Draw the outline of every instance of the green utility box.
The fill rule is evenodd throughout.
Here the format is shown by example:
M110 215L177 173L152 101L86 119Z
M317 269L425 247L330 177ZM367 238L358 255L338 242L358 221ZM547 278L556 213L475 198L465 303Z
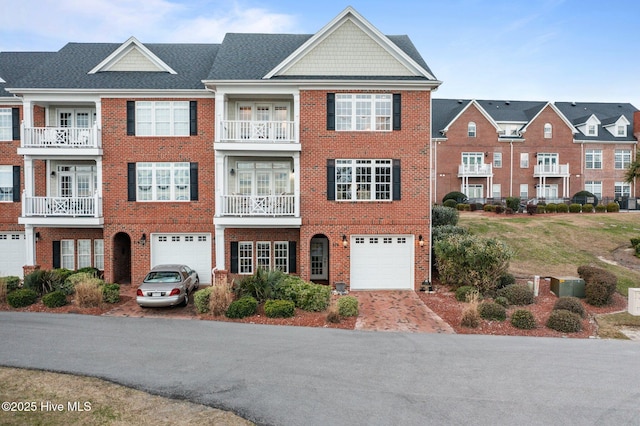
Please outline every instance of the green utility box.
M568 296L572 296L580 298L585 298L585 282L582 278L567 276L563 277L551 277L550 282L550 289L557 297Z

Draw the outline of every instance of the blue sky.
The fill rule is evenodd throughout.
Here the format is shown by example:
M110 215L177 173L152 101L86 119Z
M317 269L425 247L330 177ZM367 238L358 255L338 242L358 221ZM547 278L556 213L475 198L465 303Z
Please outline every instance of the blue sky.
M640 108L640 66L638 22L640 2L632 0L415 0L380 1L376 0L325 1L197 0L188 1L172 0L23 0L6 4L0 18L0 51L56 51L68 42L122 42L133 35L142 42L187 42L218 43L226 32L315 33L350 4L385 35L408 34L442 85L434 96L442 98L614 102L629 102Z

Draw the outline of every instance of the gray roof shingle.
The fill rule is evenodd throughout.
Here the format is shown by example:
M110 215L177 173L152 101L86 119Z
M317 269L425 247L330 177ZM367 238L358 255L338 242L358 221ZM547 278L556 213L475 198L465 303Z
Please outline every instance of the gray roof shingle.
M41 64L55 56L56 52L0 52L0 76L6 83L0 83L0 97L14 97L3 89L6 87L12 87L14 83L22 78L31 72Z
M590 116L594 115L601 121L602 125L598 126L598 136L587 136L578 130L578 133L573 138L581 140L606 141L612 142L617 141L635 141L633 134L633 114L638 109L629 103L592 103L570 102L554 102L555 106L566 116L568 120L576 125L585 123ZM627 137L616 137L602 126L613 123L623 115L631 124L627 126Z

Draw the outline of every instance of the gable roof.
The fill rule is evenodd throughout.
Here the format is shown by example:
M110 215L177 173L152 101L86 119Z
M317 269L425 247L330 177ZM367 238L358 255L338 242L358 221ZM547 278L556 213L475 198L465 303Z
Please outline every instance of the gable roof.
M174 70L135 38L132 36L117 49L89 72L89 74L94 74L98 72L121 71L139 71L162 72L167 72L171 74L177 74ZM131 64L123 64L128 57L134 57Z
M495 122L514 122L523 123L529 121L538 114L547 103L538 101L519 101L497 100L477 100L478 104L492 117Z
M573 125L557 107L551 102L547 102L533 117L528 120L528 122L521 130L522 133L526 132L530 124L548 107L552 109L556 113L572 132L572 133L576 133L577 131ZM533 113L533 110L529 111Z
M0 83L0 98L7 97L14 98L13 94L6 92L4 87L12 87L14 83L31 72L35 68L55 55L55 52L0 52L0 78L5 81Z
M600 123L598 126L598 136L586 136L578 127L574 139L588 141L607 141L611 142L628 141L635 141L632 126L634 112L639 110L629 103L590 103L568 102L555 102L556 107L576 126L583 124L592 116L596 117ZM623 137L615 136L605 129L611 121L615 122L623 115L628 122L626 136Z

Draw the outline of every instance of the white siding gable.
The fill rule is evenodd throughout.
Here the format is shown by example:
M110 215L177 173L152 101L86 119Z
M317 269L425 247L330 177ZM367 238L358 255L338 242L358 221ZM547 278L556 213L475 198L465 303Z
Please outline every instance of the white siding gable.
M161 72L166 71L150 61L147 56L142 53L138 48L134 47L131 50L105 71L136 71Z

